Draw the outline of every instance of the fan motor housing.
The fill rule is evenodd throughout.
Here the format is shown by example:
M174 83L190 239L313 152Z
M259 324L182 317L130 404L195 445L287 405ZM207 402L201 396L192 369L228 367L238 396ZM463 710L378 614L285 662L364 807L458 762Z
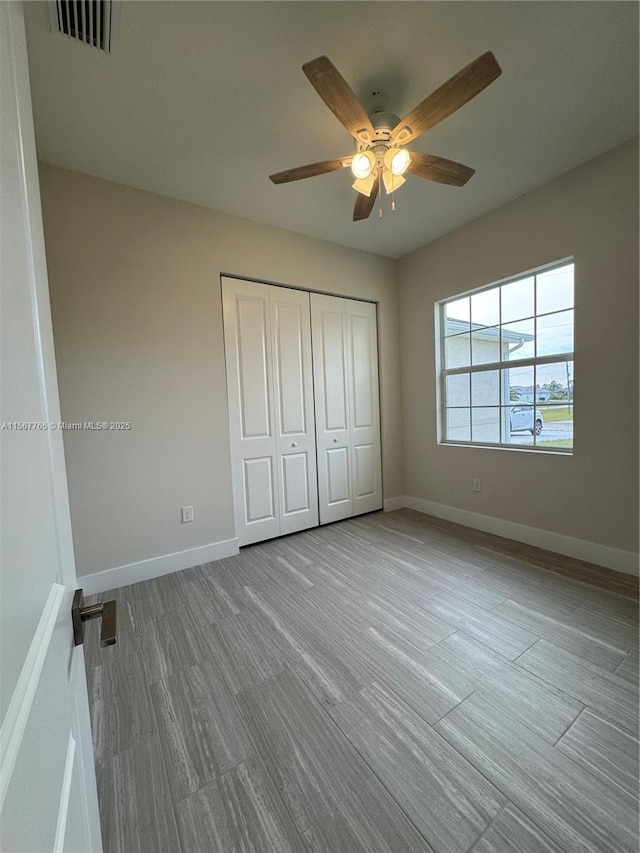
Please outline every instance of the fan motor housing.
M394 114L387 112L376 112L368 114L376 135L373 140L369 142L355 142L356 151L371 151L375 154L378 165L381 165L384 155L390 146L389 144L392 131L400 122L400 118Z
M371 113L369 117L376 133L376 140L383 141L388 141L392 131L400 122L400 118L392 113L387 112Z

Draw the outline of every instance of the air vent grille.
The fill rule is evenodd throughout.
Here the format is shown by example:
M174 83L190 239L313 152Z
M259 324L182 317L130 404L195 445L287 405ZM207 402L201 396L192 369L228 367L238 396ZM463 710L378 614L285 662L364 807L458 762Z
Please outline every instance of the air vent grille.
M51 30L107 53L111 53L115 46L115 38L119 13L119 0L49 0L49 13Z

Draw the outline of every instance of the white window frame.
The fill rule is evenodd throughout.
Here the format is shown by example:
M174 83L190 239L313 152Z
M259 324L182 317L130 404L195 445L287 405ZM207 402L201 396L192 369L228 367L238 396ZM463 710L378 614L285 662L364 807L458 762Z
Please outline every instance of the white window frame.
M435 303L436 352L437 400L438 423L437 428L438 443L449 446L496 449L512 451L574 455L575 439L571 448L536 445L535 438L532 444L483 441L470 439L460 440L447 438L447 408L446 381L448 376L469 374L478 373L493 370L501 371L513 367L534 367L534 399L531 404L534 410L539 403L535 399L535 367L544 365L571 362L575 364L575 259L571 256L497 281L450 296ZM537 313L537 276L570 264L574 264L574 296L572 308L574 312L574 343L572 351L545 356L536 356L511 362L503 359L493 362L446 368L445 349L446 342L445 327L445 305L487 291L498 289L500 303L499 324L498 328L502 329L502 304L500 287L529 278L534 277L534 314L532 318L536 336L538 318L550 315L558 311ZM503 402L503 383L499 381L499 400L498 407L500 412L513 401ZM575 402L572 395L570 403L575 412ZM471 394L470 390L469 407L471 417Z

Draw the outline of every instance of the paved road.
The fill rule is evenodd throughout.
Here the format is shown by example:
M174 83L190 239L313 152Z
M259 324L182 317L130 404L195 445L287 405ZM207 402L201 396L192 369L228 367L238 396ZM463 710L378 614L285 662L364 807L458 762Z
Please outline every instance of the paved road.
M541 434L537 438L537 442L571 438L573 437L573 420L567 420L565 421L557 421L549 423L545 423ZM533 438L529 432L516 432L511 434L512 442L522 444L533 444Z

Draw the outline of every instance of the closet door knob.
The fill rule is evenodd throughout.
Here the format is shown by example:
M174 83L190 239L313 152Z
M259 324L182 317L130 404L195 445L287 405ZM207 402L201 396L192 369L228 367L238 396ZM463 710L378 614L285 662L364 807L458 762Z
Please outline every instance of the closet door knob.
M297 447L297 442L292 442L291 445L291 447Z
M334 443L338 443L339 439L338 438L334 438L333 441Z

